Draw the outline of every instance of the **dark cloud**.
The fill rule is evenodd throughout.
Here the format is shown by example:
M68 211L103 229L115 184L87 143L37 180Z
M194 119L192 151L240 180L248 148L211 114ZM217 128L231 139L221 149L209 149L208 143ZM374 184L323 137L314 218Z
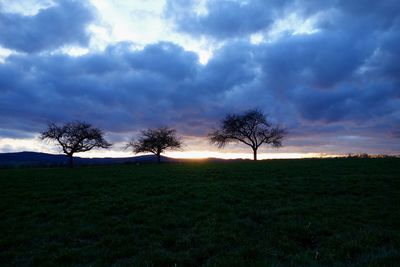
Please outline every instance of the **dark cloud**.
M0 73L13 74L1 76L0 81L0 89L2 93L0 98L1 124L13 128L21 128L17 124L24 122L29 125L35 125L32 130L38 130L48 121L66 121L76 119L85 119L100 125L106 129L115 131L136 129L141 124L156 125L170 122L169 118L173 116L174 112L171 108L174 94L178 94L179 85L189 79L193 79L200 66L196 54L184 50L175 44L162 42L162 43L150 45L139 51L130 50L126 45L120 44L110 47L106 51L99 53L93 53L78 57L69 56L65 54L45 55L16 55L8 57L5 63L0 64ZM158 56L154 57L151 51L156 52ZM189 98L181 101L190 102Z
M341 122L345 123L346 121L364 123L376 119L380 120L385 117L396 111L396 108L390 106L392 88L383 86L377 88L365 86L364 88L354 87L354 84L344 84L334 90L327 91L323 91L316 89L308 88L299 89L294 93L293 102L297 105L299 113L306 119L312 121L322 121L326 123L337 122Z
M175 79L183 80L181 79L192 78L196 74L197 68L196 63L198 60L198 56L193 53L186 53L181 47L171 43L166 42L162 42L155 45L148 45L143 50L138 53L131 53L128 58L129 62L133 68L145 69L145 70ZM171 62L172 57L174 61Z
M71 0L59 0L55 5L48 8L39 10L37 14L30 16L14 13L7 13L7 11L0 9L0 45L6 48L18 51L30 53L56 49L65 45L74 45L85 46L88 44L90 37L85 27L95 18L90 6L83 1Z
M196 5L191 1L167 1L166 12L166 16L176 21L178 29L182 31L187 32L193 35L207 35L220 38L227 38L259 31L268 27L272 24L277 17L277 8L284 6L285 1L280 0L268 1L258 0L242 2L238 1L222 0L220 1L208 1L206 6L207 14L198 14L196 10Z
M352 78L357 70L364 64L365 59L372 55L374 51L374 41L367 38L358 41L358 36L350 35L346 32L332 33L324 31L309 35L296 35L286 36L275 42L260 45L258 49L259 53L259 61L267 78L275 83L277 87L293 87L298 81L320 88L329 88L345 80Z
M272 24L277 20L283 18L289 14L295 14L301 19L306 19L319 14L319 20L316 26L321 29L326 29L335 30L343 28L351 29L370 34L374 30L378 28L389 28L397 18L400 11L400 6L397 0L389 0L379 1L367 0L355 1L339 0L327 1L311 0L307 1L295 0L281 0L265 1L261 0L245 1L238 0L206 1L205 12L200 12L197 8L196 1L167 0L165 11L165 16L170 19L175 23L177 29L194 36L206 35L219 39L244 37L262 30L269 30Z

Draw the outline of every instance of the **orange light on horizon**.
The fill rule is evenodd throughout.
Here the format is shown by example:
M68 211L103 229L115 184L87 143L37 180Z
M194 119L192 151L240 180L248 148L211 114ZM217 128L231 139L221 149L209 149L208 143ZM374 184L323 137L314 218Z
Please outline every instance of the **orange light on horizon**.
M174 158L197 159L217 158L226 159L252 159L253 155L250 153L239 153L227 152L205 151L185 151L183 152L169 152L165 153L165 157L166 156ZM307 158L336 157L341 155L328 154L320 153L259 153L257 156L258 159L294 159Z
M231 152L227 149L222 151L204 150L180 151L167 151L164 156L175 158L190 159L205 159L210 158L233 159L252 159L253 157L252 153L235 152ZM6 152L17 152L28 151L41 152L55 154L63 154L58 147L53 145L49 145L38 141L38 138L26 139L18 139L4 138L0 140L0 146L7 147L8 145L11 149ZM339 154L317 153L280 152L274 153L258 153L258 159L285 159L308 158L314 158L331 157L344 156ZM103 149L89 151L84 153L76 153L76 156L86 158L99 158L108 157L112 158L123 157L132 157L144 154L135 155L129 151L124 151L117 146L113 149L109 150L101 150Z

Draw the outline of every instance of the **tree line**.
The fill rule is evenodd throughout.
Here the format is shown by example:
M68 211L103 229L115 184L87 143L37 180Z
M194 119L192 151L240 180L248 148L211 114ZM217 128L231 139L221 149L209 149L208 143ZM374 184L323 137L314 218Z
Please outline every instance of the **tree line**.
M273 147L280 147L284 138L287 134L287 130L279 125L274 125L269 121L264 113L257 109L253 109L241 113L229 114L221 121L218 128L207 135L210 143L222 148L229 143L241 143L251 147L253 154L253 159L257 161L257 152L259 147L265 144L269 144ZM108 149L113 145L104 139L104 132L100 129L86 122L76 121L59 126L54 123L49 123L47 129L41 133L40 139L56 143L68 157L69 161L69 166L73 168L73 156L75 153L88 151L94 148L101 148ZM133 153L153 153L157 158L159 164L161 160L161 154L168 150L172 150L181 149L183 144L182 140L176 136L176 130L168 127L161 127L141 131L138 140L133 139L125 145L125 149L131 149Z

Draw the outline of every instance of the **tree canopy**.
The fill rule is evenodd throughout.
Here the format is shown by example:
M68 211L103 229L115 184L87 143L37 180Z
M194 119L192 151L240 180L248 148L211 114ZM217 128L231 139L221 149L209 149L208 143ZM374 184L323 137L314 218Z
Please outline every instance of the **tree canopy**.
M41 133L40 140L47 140L56 142L61 147L63 152L69 157L69 162L71 168L73 165L73 154L80 152L85 152L97 147L100 148L108 148L112 145L106 141L103 136L103 132L98 128L94 127L90 124L85 122L78 121L70 122L62 126L58 126L54 123L49 123L47 130Z
M260 146L264 144L269 144L274 147L278 147L282 146L282 140L287 134L287 130L277 125L272 125L272 123L267 120L266 115L257 109L253 109L240 114L229 114L221 121L219 129L214 131L209 134L210 143L215 144L220 148L223 148L226 144L234 142L239 142L251 147L253 151L253 156L254 160L257 160L257 151Z
M142 131L138 140L129 142L126 146L126 148L132 148L135 154L140 153L144 153L148 152L153 154L157 156L159 164L161 160L161 154L166 150L174 150L182 148L182 141L176 137L176 130L171 128L165 127L161 127L154 129L149 129Z

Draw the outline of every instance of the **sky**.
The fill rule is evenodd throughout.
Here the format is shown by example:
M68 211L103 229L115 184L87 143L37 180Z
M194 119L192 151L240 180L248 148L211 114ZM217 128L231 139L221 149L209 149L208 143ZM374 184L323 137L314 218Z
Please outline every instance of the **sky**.
M256 107L264 112L272 122L285 126L289 133L280 150L266 146L259 148L260 158L306 157L355 153L384 154L400 154L400 3L396 0L357 0L306 1L294 0L103 0L0 0L0 152L35 151L54 153L61 152L57 146L42 142L37 138L50 121L60 124L77 120L87 121L104 130L107 139L115 144L109 151L95 150L78 156L130 156L131 152L122 150L124 143L138 136L141 129L168 126L175 128L185 144L183 151L166 153L174 157L252 157L249 147L236 144L229 145L223 150L209 144L206 136L229 113L239 113Z

